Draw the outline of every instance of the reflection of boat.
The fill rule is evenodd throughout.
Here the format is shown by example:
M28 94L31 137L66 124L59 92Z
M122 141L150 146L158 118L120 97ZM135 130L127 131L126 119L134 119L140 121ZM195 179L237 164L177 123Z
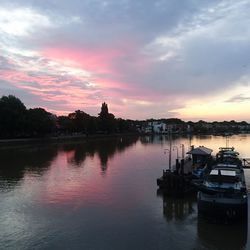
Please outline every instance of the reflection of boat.
M157 195L162 197L163 201L163 214L167 221L181 221L187 219L190 215L194 214L195 210L196 196L194 195L187 196L183 198L179 198L171 197L158 190Z
M165 193L166 194L176 196L183 196L194 191L194 187L189 183L191 183L192 175L190 174L179 174L175 172L171 172L170 170L163 170L163 174L162 177L158 178L157 181L157 185L159 186L159 190L163 190Z
M230 250L241 249L245 249L247 241L248 226L247 222L245 223L229 224L214 223L214 221L208 221L203 219L199 217L197 225L197 232L199 249L225 249Z
M224 217L233 219L240 218L245 218L247 215L247 192L242 164L238 157L238 153L232 148L221 148L217 155L217 159L216 164L212 167L210 172L205 177L203 183L199 186L198 199L198 213L209 216Z

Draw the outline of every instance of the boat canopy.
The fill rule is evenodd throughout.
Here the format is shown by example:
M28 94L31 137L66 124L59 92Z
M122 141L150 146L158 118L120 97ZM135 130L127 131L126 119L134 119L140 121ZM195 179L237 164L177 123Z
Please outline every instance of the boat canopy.
M200 146L198 147L193 149L188 152L187 153L187 154L196 155L200 155L207 156L211 155L211 154L213 150L205 147L204 146Z
M226 183L235 183L239 181L239 177L236 172L235 170L219 169L213 169L210 173L208 177L207 176L207 180L211 182Z
M219 150L222 151L234 151L234 147L220 147Z

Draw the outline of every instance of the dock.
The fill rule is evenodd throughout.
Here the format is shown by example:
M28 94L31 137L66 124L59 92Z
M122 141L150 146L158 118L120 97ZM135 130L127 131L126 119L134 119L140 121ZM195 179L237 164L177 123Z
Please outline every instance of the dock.
M202 170L211 160L211 156L212 150L205 147L201 146L197 148L192 147L190 151L186 153L190 155L184 159L176 159L176 164L168 169L163 171L163 173L161 177L157 179L157 184L160 190L166 194L174 196L182 196L188 193L194 192L196 189L193 183L194 179L199 179L199 176L203 174Z

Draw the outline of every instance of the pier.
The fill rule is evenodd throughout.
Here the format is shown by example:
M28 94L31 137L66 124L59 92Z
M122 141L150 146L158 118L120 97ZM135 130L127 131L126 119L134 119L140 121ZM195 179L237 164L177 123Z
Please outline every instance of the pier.
M205 166L210 162L212 150L208 148L202 146L195 148L192 146L190 151L186 153L189 155L189 156L180 160L176 158L176 164L168 169L163 171L163 176L157 179L157 184L160 190L167 194L175 196L182 196L188 193L195 191L195 187L192 182L194 179L198 179L203 173L202 171Z

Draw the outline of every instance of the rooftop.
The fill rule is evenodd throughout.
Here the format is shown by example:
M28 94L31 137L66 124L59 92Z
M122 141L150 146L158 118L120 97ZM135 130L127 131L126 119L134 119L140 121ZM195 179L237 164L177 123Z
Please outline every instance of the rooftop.
M188 152L187 153L187 154L198 155L211 155L211 154L213 150L203 146L199 146L199 147L193 149Z

